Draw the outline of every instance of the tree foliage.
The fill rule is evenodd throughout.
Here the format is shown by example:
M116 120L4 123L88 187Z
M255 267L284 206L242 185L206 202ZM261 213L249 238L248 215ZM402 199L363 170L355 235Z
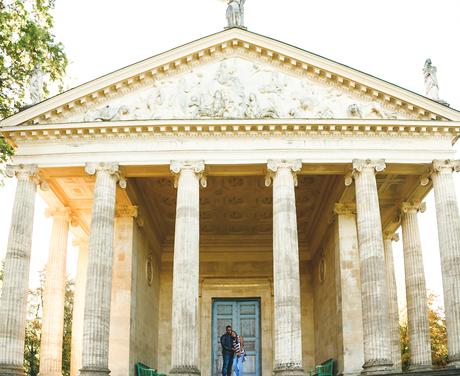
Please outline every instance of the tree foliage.
M35 67L39 67L42 72L48 76L51 83L61 80L64 75L67 64L67 60L62 44L56 41L52 33L53 23L51 12L54 7L55 0L0 0L0 119L10 115L23 108L29 82ZM5 162L12 155L13 150L3 137L0 137L0 162ZM49 85L44 81L43 90L44 95L49 94Z
M432 361L434 367L437 368L443 367L447 365L447 357L448 353L447 346L447 335L445 317L443 310L435 305L436 296L432 294L429 296L428 303L428 311L430 330ZM410 364L410 349L407 322L403 322L400 326L401 342L401 350L403 371L408 371Z

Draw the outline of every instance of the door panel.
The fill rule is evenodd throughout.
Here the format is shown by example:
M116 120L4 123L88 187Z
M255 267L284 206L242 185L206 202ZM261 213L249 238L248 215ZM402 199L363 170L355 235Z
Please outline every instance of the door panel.
M225 329L227 325L231 325L236 332L243 336L245 344L245 349L247 356L246 360L243 364L244 376L261 376L260 362L261 356L260 345L261 341L260 336L260 300L236 300L216 299L213 301L212 312L212 376L220 376L222 368L222 355L220 341L221 335L225 333Z

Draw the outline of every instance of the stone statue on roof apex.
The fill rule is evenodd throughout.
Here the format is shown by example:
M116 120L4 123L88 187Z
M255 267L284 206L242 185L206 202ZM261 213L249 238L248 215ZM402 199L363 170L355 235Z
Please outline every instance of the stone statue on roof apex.
M227 28L238 27L244 28L244 5L246 0L228 0L228 5L226 13L228 24Z

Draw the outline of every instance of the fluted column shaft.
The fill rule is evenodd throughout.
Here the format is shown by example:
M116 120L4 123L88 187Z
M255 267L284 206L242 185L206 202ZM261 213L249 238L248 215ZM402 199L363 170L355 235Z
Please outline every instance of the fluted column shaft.
M363 321L364 343L364 374L370 374L384 372L392 369L390 337L390 328L389 324L387 282L383 266L385 261L380 211L375 172L383 171L385 167L385 161L353 160L353 175L355 182L357 217L361 275L362 293ZM346 183L351 184L348 178Z
M85 237L76 240L73 245L79 247L78 256L78 260L77 271L75 280L74 303L72 317L72 327L71 350L71 363L70 376L76 376L81 368L82 364L83 338L84 306L85 308L85 293L88 259L88 239Z
M403 240L405 278L408 321L408 328L409 344L411 356L410 369L430 369L432 364L428 314L427 295L423 264L423 258L418 224L417 213L425 210L425 205L420 203L412 203L406 202L402 204L401 213L401 220Z
M207 185L203 177L204 167L204 162L199 161L195 162L171 162L171 171L176 175L177 199L174 249L172 313L172 366L170 374L187 376L200 374L199 367L199 329L198 305L199 293L199 190L201 180L203 186Z
M70 216L70 210L67 208L57 208L48 210L47 214L53 217L53 224L47 265L46 270L43 303L42 333L40 347L40 376L62 376L62 352L63 338L64 316L64 308L66 273L67 242Z
M448 343L448 349L449 363L460 368L460 220L453 176L453 171L460 171L460 161L434 161L431 179L433 183L437 218L439 244L441 263L444 297Z
M402 370L401 351L399 314L397 290L393 254L392 241L399 241L399 235L392 233L388 234L384 234L384 243L385 261L386 275L388 294L388 303L391 344L391 361L392 359L394 369L399 372Z
M0 304L0 376L24 375L23 364L27 298L32 237L35 200L37 181L37 166L31 165L7 166L7 175L11 177L17 176L17 183L4 267L4 274Z
M274 346L275 350L274 354L275 360L274 375L304 375L302 364L302 349L299 261L299 259L295 193L296 173L301 170L301 161L268 161L268 171L273 182L273 262L274 284Z
M111 294L112 282L112 269L116 183L119 177L118 172L118 165L113 163L102 163L98 164L87 164L86 171L91 174L96 174L96 180L94 188L92 214L89 239L88 264L86 286L83 331L82 369L80 371L81 376L98 375L107 375L111 372L108 368L108 358L109 336Z

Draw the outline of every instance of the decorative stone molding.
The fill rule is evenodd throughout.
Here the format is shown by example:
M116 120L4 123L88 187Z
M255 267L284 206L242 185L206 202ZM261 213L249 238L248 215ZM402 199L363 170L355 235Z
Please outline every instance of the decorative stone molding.
M138 208L137 206L127 205L117 205L115 209L115 216L118 217L126 217L137 218L138 216Z
M418 202L403 202L401 206L401 212L404 213L415 213L419 212L424 213L426 210L426 203L424 202L420 202L416 201Z
M100 171L104 171L110 174L115 176L121 189L125 189L127 185L127 182L125 178L122 174L119 169L119 164L115 162L90 162L85 164L85 172L89 174L89 175L93 175Z
M158 137L184 136L194 137L198 135L205 136L268 136L289 133L290 135L331 137L354 137L358 136L383 137L448 137L453 143L460 135L460 122L445 122L394 120L358 120L316 119L312 120L296 119L280 119L246 120L158 120L140 121L136 120L128 121L95 122L66 124L51 124L20 126L10 127L2 129L2 133L13 142L31 142L39 140L68 140L72 141L81 140L98 140L102 138L115 139Z
M298 184L297 174L301 171L302 167L302 163L300 159L298 160L269 160L267 164L267 173L265 179L265 186L269 187L270 186L274 176L277 173L278 169L290 169L294 179L294 185L297 186Z
M30 164L26 165L22 164L16 165L7 165L5 172L6 176L11 178L15 177L19 180L30 180L40 187L41 190L46 191L49 189L47 182L43 180L38 171L38 166L34 164Z
M203 188L206 188L207 184L207 180L205 174L205 161L171 161L170 168L171 173L175 176L174 183L174 187L177 188L178 184L178 180L180 173L184 170L192 170L198 176L200 183Z
M385 159L374 160L368 159L366 160L354 159L352 163L352 171L345 176L345 185L350 186L353 182L353 180L356 175L366 171L372 171L375 175L375 173L382 172L386 168Z
M334 206L334 213L338 215L355 215L356 213L356 205L353 203L336 203Z

